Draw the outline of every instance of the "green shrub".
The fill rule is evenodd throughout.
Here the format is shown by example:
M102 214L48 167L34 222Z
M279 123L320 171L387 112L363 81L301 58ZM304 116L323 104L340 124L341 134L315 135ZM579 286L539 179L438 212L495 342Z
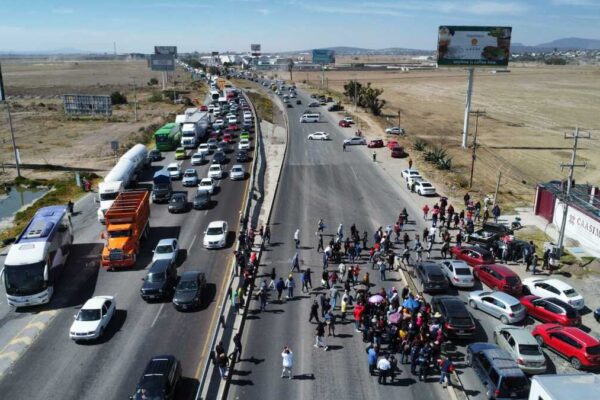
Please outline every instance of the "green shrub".
M451 170L452 166L452 157L445 157L445 158L438 160L436 165L438 169L443 170Z
M414 142L413 148L417 151L421 151L419 152L425 151L425 150L427 146L427 142L421 139L416 139L415 144Z
M153 102L161 102L163 99L163 97L161 93L159 92L153 92L148 101Z
M116 91L111 94L111 101L112 105L127 104L128 101L127 100L126 96L118 91Z
M155 78L151 78L148 83L148 86L153 86L158 85L158 80Z

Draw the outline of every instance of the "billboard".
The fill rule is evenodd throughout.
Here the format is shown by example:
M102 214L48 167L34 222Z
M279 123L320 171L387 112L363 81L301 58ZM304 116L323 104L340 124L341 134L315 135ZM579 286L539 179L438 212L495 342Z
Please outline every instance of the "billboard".
M154 50L155 54L160 55L170 55L174 57L178 56L177 55L177 47L175 46L154 46Z
M63 96L63 102L65 113L69 115L82 116L96 115L111 116L112 114L112 104L110 96L102 96L84 95L68 94Z
M251 44L251 51L254 52L260 52L261 50L261 45L259 44Z
M331 64L335 63L335 55L333 50L319 49L314 49L312 52L312 63L315 64Z
M175 71L175 60L173 55L164 55L156 54L154 55L150 55L150 67L152 71Z
M455 26L440 26L438 32L438 54L437 61L438 65L453 66L507 66L510 52L510 46L512 27Z
M219 55L219 52L217 51L212 51L211 53L211 57L212 56L214 57Z

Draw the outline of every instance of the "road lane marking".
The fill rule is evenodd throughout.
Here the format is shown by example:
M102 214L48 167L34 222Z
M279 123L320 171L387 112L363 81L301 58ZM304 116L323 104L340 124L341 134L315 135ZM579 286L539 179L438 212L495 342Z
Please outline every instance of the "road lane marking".
M9 343L9 345L22 344L23 344L26 346L28 346L32 344L33 340L33 338L28 336L20 336L22 337L17 337L12 339Z
M197 238L197 234L196 236L195 234L188 248L188 253L190 252L193 246L194 245Z
M0 354L0 359L8 358L9 359L13 362L17 359L19 355L18 353L14 351L9 351L11 352L5 352Z
M24 329L23 330L31 328L35 328L39 330L41 330L45 328L46 327L46 323L39 321L35 322L32 322L26 325Z
M157 321L160 314L164 307L165 303L162 303L153 321L151 325L151 328L154 327L154 326Z

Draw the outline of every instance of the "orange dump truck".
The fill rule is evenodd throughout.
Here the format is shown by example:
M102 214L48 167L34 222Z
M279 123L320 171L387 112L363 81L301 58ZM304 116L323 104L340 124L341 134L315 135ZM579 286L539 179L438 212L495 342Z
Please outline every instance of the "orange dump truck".
M106 231L102 232L102 237L105 241L105 245L102 253L102 266L106 269L112 270L116 268L129 267L134 266L141 246L141 239L148 237L150 212L149 191L134 190L121 192L105 214L105 223Z

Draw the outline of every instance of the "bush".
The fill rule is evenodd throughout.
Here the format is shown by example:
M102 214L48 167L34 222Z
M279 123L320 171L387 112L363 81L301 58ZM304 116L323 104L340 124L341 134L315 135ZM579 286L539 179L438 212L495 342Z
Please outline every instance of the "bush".
M163 100L163 97L161 93L159 92L153 92L148 101L153 102L159 102Z
M191 100L190 98L186 97L182 97L182 104L189 107L194 106L194 104Z
M153 86L158 85L158 80L155 78L151 78L148 83L148 86Z
M112 105L126 104L128 103L127 99L125 95L117 91L116 91L111 94L111 101Z
M451 170L452 166L452 157L445 157L445 158L438 160L437 163L436 167L441 170Z
M421 151L419 152L425 151L425 150L427 146L427 142L421 139L416 139L416 140L414 143L413 148L417 151Z

